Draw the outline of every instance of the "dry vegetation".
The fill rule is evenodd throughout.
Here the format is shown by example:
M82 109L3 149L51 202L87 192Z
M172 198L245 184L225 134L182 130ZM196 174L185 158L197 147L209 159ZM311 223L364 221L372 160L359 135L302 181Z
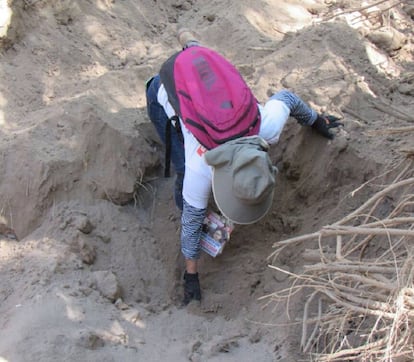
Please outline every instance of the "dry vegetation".
M414 355L413 343L414 309L414 248L412 243L414 239L414 183L413 160L408 159L404 163L380 178L391 178L390 174L398 173L388 185L377 184L381 179L371 180L353 192L356 193L364 187L371 187L378 190L362 206L334 224L323 227L319 232L285 240L274 244L275 250L270 257L274 261L284 249L302 243L316 241L314 248L306 249L304 253L305 262L302 275L287 272L294 281L289 289L266 296L273 301L288 301L295 294L302 292L307 296L302 321L303 322L301 344L303 351L311 354L316 361L341 361L346 360L369 361L405 361ZM278 267L270 266L280 271Z

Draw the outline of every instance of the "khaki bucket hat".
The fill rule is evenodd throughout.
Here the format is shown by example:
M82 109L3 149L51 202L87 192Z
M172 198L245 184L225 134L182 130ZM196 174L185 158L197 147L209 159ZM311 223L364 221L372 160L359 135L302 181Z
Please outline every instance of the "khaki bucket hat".
M205 157L206 163L213 167L212 189L215 201L222 214L234 223L239 224L250 224L257 221L266 215L272 205L277 168L273 166L267 151L269 146L265 140L259 136L251 136L237 139L226 143L206 152Z

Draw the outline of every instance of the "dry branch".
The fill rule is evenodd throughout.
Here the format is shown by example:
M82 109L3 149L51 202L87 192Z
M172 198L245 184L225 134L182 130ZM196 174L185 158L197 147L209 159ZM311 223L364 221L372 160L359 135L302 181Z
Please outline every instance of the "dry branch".
M409 126L405 127L402 127L390 128L379 130L375 130L366 132L367 135L370 136L384 135L391 134L397 134L401 133L414 132L414 126Z
M414 177L409 178L396 183L389 185L388 187L381 191L377 193L356 210L341 220L334 224L335 225L340 225L345 223L351 220L357 216L358 215L363 214L363 210L365 209L379 199L385 196L391 192L397 189L399 189L405 186L414 184Z
M398 119L404 120L405 121L412 122L414 121L414 117L407 114L398 109L394 108L391 104L379 101L380 100L372 100L371 98L370 102L374 107L382 112L386 113Z
M322 235L345 235L349 234L370 235L393 235L410 236L414 236L414 231L410 230L389 228L369 228L346 226L338 226L332 225L334 226L327 226L322 229L321 232Z
M412 163L410 161L388 186L384 186L353 212L331 225L327 225L317 232L299 236L275 243L272 257L276 259L282 250L305 242L310 245L303 251L303 257L306 262L301 274L285 271L293 280L292 288L267 296L278 301L288 300L300 292L307 293L302 320L302 335L300 343L303 351L312 355L312 360L320 362L325 361L363 360L388 361L413 355L414 347L414 246L412 242L414 235L414 181ZM388 200L392 200L393 209Z
M407 158L414 158L414 148L412 149L400 149L400 152L405 154Z
M354 110L348 107L343 107L341 110L342 112L347 113L358 120L362 120L363 121L367 124L373 123L371 122L373 121L372 119L368 119L364 117L358 113Z
M379 5L388 1L390 0L381 0L376 2L375 3L364 6L363 7L353 8L339 12L339 13L331 15L330 16L323 19L325 21L327 21L339 16L342 15L355 12L360 12ZM394 5L398 5L400 2L399 0L397 4Z
M371 273L375 273L392 274L399 270L393 267L386 267L379 265L373 265L355 264L351 263L347 264L332 263L328 264L318 263L320 264L308 265L304 266L305 271L312 272L348 272Z

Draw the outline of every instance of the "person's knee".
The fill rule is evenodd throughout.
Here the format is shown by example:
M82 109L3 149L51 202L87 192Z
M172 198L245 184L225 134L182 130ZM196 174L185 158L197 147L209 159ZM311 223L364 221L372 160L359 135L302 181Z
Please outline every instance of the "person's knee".
M153 102L157 101L158 102L157 98L158 96L158 92L160 85L160 79L159 74L155 75L146 82L146 90L147 106Z

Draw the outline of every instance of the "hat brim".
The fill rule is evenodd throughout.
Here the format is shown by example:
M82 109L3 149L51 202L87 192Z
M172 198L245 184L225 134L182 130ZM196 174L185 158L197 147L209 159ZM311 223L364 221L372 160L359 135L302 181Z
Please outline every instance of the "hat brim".
M213 195L216 203L221 213L231 221L236 224L251 224L256 222L265 216L270 209L273 201L274 190L271 191L266 199L262 202L254 205L245 203L241 200L234 196L232 188L232 175L230 167L222 167L217 169L213 166L212 187Z

